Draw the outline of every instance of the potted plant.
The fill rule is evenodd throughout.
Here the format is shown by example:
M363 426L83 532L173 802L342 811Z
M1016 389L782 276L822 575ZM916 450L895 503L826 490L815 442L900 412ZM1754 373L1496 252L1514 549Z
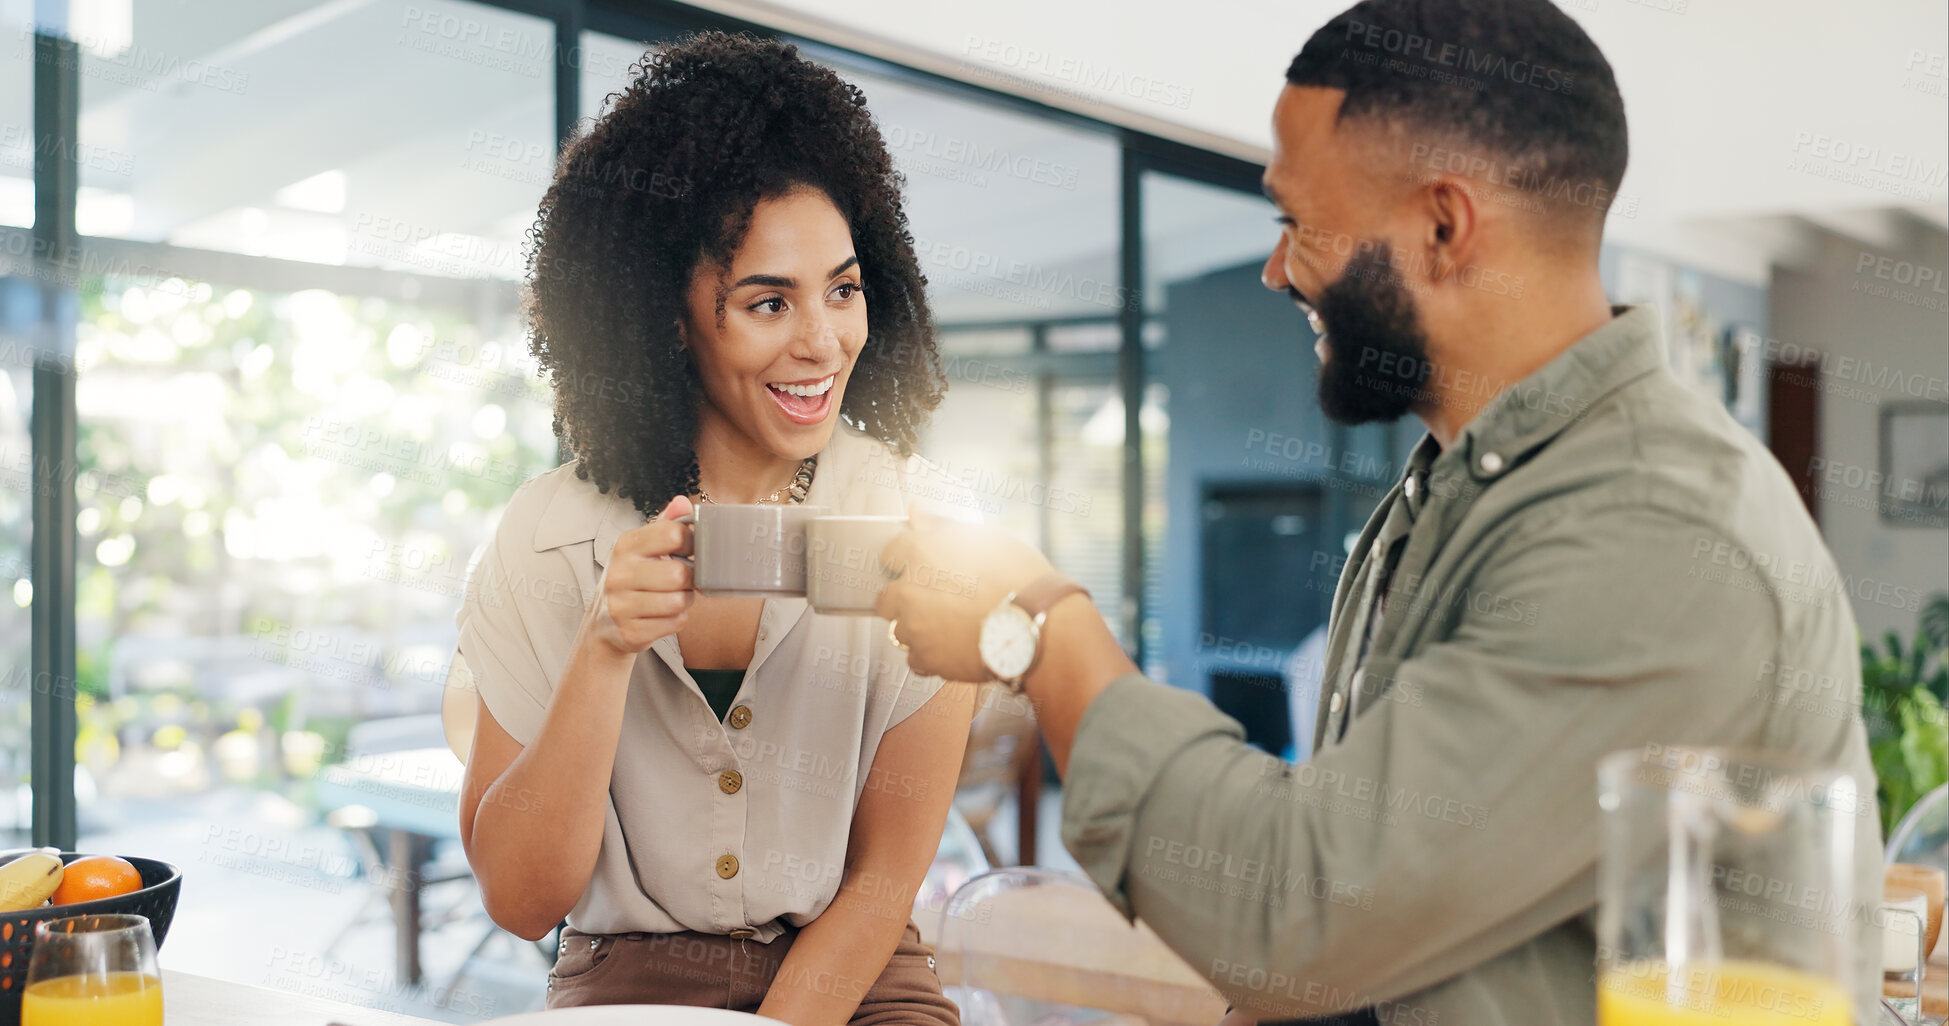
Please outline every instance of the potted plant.
M1878 778L1878 796L1884 840L1906 811L1920 798L1949 778L1949 675L1949 593L1933 596L1921 610L1917 634L1906 648L1895 630L1886 632L1881 653L1864 641L1861 647L1863 717L1868 730L1871 755Z

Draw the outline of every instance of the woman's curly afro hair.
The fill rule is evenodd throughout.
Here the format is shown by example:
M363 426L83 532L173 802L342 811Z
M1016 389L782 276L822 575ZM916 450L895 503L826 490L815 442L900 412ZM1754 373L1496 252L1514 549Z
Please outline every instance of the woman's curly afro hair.
M870 331L843 397L841 417L905 455L912 453L918 430L942 398L945 384L934 329L900 196L900 179L860 90L780 42L714 32L698 34L636 63L628 87L608 99L609 111L564 150L529 237L525 303L533 352L555 388L555 431L578 461L577 475L629 500L649 516L673 495L695 493L699 478L693 443L701 382L679 335L689 284L700 263L728 266L759 202L807 185L824 191L849 223L870 314Z

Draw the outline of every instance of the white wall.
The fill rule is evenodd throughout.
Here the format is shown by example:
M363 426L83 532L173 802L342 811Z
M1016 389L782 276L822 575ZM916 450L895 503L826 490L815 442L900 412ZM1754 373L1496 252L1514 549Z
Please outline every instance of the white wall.
M1909 600L1949 590L1949 528L1896 526L1883 522L1876 508L1877 488L1868 484L1868 474L1877 470L1881 403L1929 398L1949 405L1949 287L1943 286L1943 269L1949 266L1949 235L1930 231L1901 252L1867 250L1838 236L1827 236L1807 268L1778 270L1770 292L1770 330L1785 356L1805 347L1825 355L1818 444L1825 464L1816 482L1821 529L1854 595L1854 609L1865 634L1874 639L1892 626L1908 637L1915 631L1916 613ZM1902 287L1895 278L1911 279L1918 268L1933 269L1935 276L1929 285ZM1939 459L1949 462L1949 426L1940 440ZM1886 288L1890 296L1870 294Z

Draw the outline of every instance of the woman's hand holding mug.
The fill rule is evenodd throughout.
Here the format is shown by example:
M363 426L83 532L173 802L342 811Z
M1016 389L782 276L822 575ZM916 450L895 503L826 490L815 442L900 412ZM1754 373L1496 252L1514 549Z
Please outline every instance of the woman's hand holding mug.
M620 535L607 562L596 600L588 612L587 637L619 656L635 656L665 636L679 632L697 593L693 589L693 569L685 558L692 551L692 526L675 521L692 511L689 498L680 496L672 500L654 520Z

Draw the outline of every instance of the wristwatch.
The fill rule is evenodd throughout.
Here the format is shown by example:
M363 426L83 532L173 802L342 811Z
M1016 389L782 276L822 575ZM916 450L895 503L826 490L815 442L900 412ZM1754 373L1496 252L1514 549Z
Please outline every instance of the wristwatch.
M985 666L995 679L1020 692L1024 678L1038 664L1041 653L1041 630L1049 610L1059 601L1074 593L1088 594L1087 589L1059 571L1051 571L1003 599L983 620L979 640L979 653Z

